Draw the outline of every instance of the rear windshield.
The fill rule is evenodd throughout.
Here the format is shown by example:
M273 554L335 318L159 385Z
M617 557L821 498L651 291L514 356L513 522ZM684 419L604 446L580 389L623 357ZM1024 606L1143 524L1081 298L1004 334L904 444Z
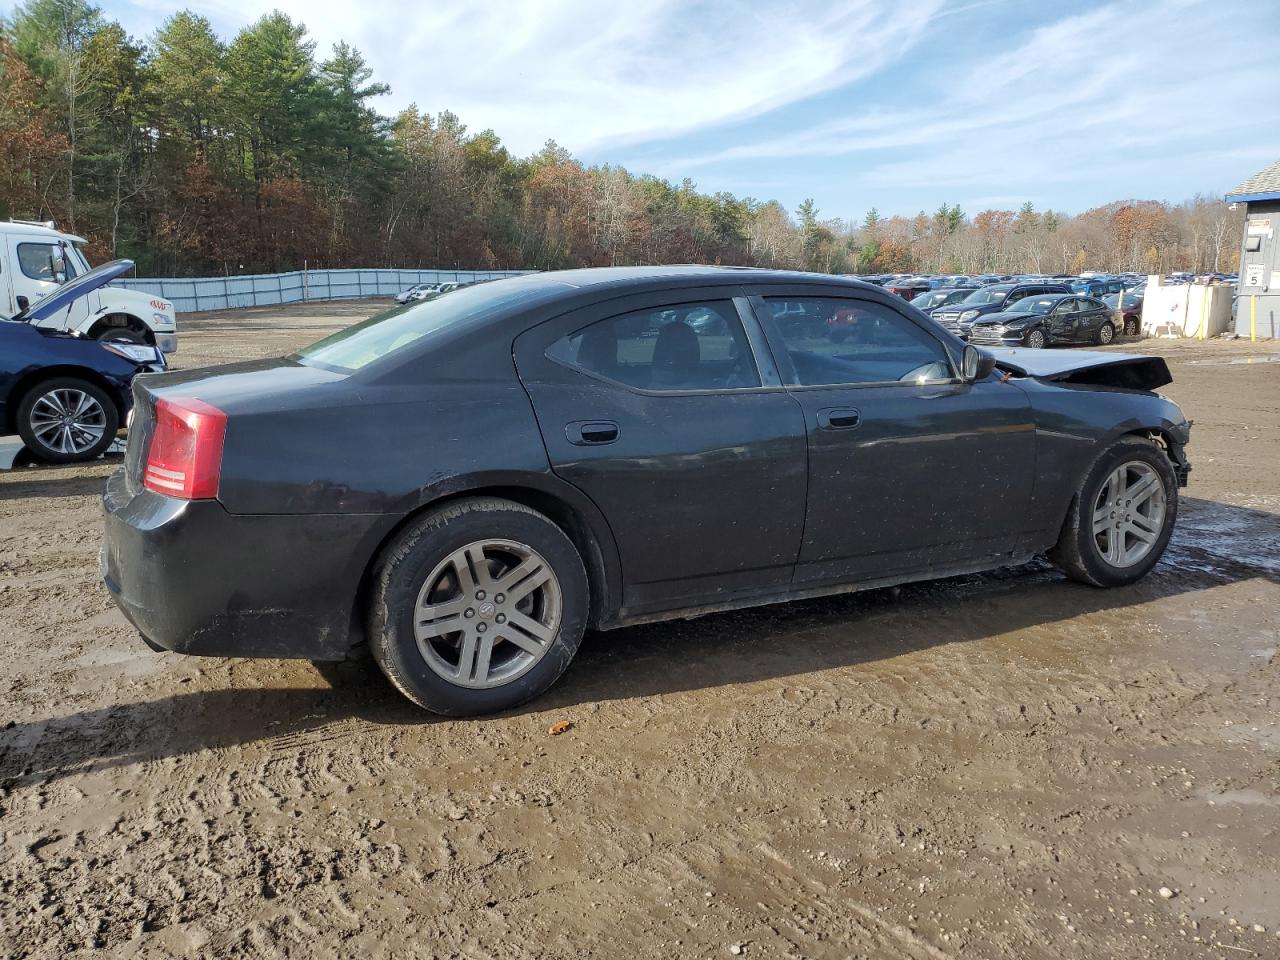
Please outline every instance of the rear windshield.
M530 291L520 284L496 281L456 290L427 301L412 302L392 309L337 332L298 351L292 358L318 366L345 372L354 372L412 345L421 345L431 338L442 336L489 317L495 309L530 300Z

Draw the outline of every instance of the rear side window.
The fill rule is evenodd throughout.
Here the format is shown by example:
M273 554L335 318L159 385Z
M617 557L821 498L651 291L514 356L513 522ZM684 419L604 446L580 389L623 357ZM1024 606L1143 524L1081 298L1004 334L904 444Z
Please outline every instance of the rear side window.
M601 320L560 339L547 350L547 355L558 362L625 385L646 390L709 390L754 387L762 385L737 312L731 301L723 300L648 308Z
M823 385L904 382L915 383L951 379L952 373L949 359L941 343L910 320L885 306L868 300L820 297L779 299L766 297L767 308L763 319L771 339L784 345L799 385Z

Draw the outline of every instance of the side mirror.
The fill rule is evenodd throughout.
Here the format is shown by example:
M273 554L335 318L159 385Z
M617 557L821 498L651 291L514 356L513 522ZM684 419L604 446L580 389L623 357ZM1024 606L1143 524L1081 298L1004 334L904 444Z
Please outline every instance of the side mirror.
M966 345L963 349L961 371L963 380L968 383L974 383L986 379L994 370L996 361L993 356L971 345Z
M59 252L55 252L50 255L51 268L54 279L58 284L66 281L66 264L64 256Z

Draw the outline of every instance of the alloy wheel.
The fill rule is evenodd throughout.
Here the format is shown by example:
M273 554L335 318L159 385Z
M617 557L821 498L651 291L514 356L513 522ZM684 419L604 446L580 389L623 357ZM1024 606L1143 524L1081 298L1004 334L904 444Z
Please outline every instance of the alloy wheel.
M1114 329L1110 323L1104 323L1099 332L1099 339L1102 345L1110 344L1114 336Z
M1044 333L1039 330L1033 330L1027 337L1026 346L1035 349L1040 349L1045 347L1046 341Z
M107 415L100 402L87 392L73 388L58 388L50 391L37 398L31 409L29 423L34 437L49 450L59 454L83 454L101 441L107 427Z
M1130 461L1116 468L1102 486L1095 501L1092 517L1094 540L1101 557L1114 567L1130 567L1142 561L1156 545L1164 526L1166 513L1166 494L1162 479L1154 467L1142 461Z
M453 551L431 571L419 593L414 614L414 636L424 661L438 675L453 684L474 689L487 689L507 683L530 671L550 651L559 629L564 605L559 582L549 563L532 547L512 540L478 540Z

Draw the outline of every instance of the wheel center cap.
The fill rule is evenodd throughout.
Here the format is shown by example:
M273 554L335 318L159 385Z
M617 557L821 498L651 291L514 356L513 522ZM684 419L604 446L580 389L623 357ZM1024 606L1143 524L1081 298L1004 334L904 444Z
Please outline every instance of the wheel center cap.
M496 610L495 605L491 602L486 601L480 604L477 609L478 616L483 619L488 619L492 618Z

